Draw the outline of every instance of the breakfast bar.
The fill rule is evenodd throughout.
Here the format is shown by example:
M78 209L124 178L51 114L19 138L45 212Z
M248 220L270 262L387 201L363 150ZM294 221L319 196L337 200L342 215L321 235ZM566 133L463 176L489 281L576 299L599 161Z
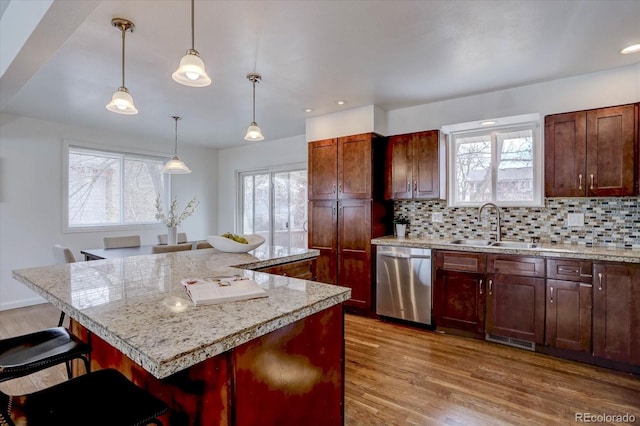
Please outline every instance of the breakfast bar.
M249 253L226 253L212 248L163 254L135 256L15 270L13 276L70 316L72 332L92 345L91 369L116 368L137 384L165 401L171 410L161 419L166 425L285 424L342 424L344 393L344 321L342 303L351 296L348 288L260 272L254 270L313 259L318 255L316 250L264 246ZM269 295L265 298L194 307L180 281L186 278L203 278L235 275L255 280Z

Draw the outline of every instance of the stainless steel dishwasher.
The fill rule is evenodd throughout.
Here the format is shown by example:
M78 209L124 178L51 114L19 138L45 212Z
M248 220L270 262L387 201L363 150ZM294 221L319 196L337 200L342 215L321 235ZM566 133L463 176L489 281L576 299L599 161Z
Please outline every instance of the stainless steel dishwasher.
M427 249L390 246L377 246L376 265L376 311L378 315L431 325L432 291L432 273L431 250Z

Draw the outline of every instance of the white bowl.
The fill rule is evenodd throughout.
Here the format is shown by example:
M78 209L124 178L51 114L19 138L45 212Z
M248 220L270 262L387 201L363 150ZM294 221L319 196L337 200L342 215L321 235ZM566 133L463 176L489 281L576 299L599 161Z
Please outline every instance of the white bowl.
M235 241L225 237L214 235L207 237L207 241L215 248L221 251L225 252L242 253L250 251L258 247L263 244L265 240L264 237L257 235L242 235L248 242L248 244L239 243Z

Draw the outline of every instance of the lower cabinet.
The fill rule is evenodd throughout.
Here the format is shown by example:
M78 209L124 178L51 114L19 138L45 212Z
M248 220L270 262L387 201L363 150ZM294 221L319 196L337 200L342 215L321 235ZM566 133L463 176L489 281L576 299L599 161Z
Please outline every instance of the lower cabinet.
M485 329L486 289L485 273L486 265L486 255L477 253L437 251L435 255L435 277L433 295L433 316L436 326L441 329L446 328L461 330L471 333L480 338L484 338Z
M593 355L610 360L635 365L640 365L640 265L608 262L594 263L593 274Z
M436 250L434 266L433 317L437 327L478 338L501 337L536 343L536 351L625 371L640 374L640 264L515 255L490 254Z
M545 312L545 267L543 258L527 256L505 255L496 255L492 254L487 256L487 307L486 332L491 335L507 337L540 344L544 344Z
M434 320L438 327L448 327L468 331L472 333L477 333L480 337L484 337L485 327L485 317L484 274L461 272L442 270L437 270L436 274L433 307Z
M570 259L547 259L546 305L545 345L560 349L589 353L591 349L592 298L592 261L586 261Z

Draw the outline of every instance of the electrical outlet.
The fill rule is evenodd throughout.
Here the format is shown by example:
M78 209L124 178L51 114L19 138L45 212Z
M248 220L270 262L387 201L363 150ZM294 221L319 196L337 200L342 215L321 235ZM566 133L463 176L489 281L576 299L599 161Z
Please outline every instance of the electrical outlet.
M432 221L432 223L443 223L443 213L441 212L433 212L431 217Z
M567 226L572 227L583 227L584 225L584 214L582 213L568 213L567 220Z

